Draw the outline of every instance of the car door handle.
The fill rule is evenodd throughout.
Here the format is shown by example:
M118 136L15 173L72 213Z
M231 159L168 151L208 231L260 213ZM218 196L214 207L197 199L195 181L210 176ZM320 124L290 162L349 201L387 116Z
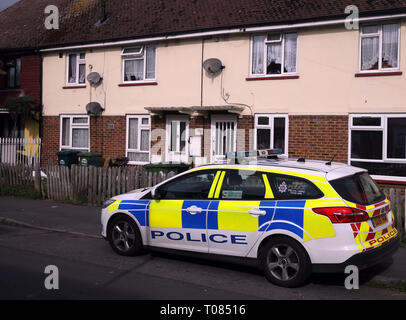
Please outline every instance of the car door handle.
M265 210L261 210L258 208L254 208L250 210L249 209L248 213L255 216L262 216L266 215L266 211Z
M193 214L201 213L203 209L196 206L192 206L186 209L186 210L188 213Z

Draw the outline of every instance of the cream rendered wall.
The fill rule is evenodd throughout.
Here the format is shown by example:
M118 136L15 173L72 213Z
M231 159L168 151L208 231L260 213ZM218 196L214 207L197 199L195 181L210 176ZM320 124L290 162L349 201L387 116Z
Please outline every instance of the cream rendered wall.
M343 26L310 28L298 30L298 59L297 66L300 79L248 81L250 65L250 36L247 34L224 36L204 41L204 58L220 58L226 67L223 72L223 80L224 92L230 95L229 102L247 104L253 107L255 113L288 113L292 115L304 115L319 114L342 115L355 112L406 112L406 75L356 78L355 74L359 71L359 52L360 42L358 30L348 31ZM43 91L45 116L67 113L85 113L85 106L90 100L100 102L106 109L104 115L124 115L130 113L146 113L144 107L149 106L159 107L180 106L184 107L201 105L201 69L202 39L175 41L157 44L157 86L121 87L122 69L121 48L95 49L86 51L87 73L90 65L104 77L103 85L91 90L89 85L84 89L62 89L66 84L66 54L60 59L58 53L49 53L44 55L44 76ZM204 73L203 90L203 105L212 106L227 104L221 96L221 76L211 77ZM401 29L400 71L404 71L406 64L406 26L403 21ZM248 109L243 114L251 114Z
M99 102L105 109L104 115L120 115L142 113L148 113L144 108L148 106L183 106L200 105L200 91L201 79L200 75L201 47L200 41L183 41L166 44L158 44L157 49L157 86L138 86L120 87L122 80L122 68L121 47L101 49L86 50L86 59L87 75L90 71L90 64L93 71L99 72L103 78L103 84L95 88L91 88L88 82L86 88L74 89L63 89L66 84L66 69L67 59L65 53L61 59L58 53L48 53L44 55L43 70L44 77L43 86L44 116L64 114L86 113L85 106L91 101Z
M302 115L321 114L338 115L356 112L406 112L406 75L356 78L355 74L359 71L360 38L358 30L348 31L343 26L306 29L298 30L298 59L297 63L299 79L246 81L249 74L250 41L248 36L233 36L229 38L207 41L205 45L205 59L215 57L221 59L226 67L223 72L223 83L225 92L230 94L229 102L248 104L253 107L255 113L288 113L294 115ZM205 75L204 88L204 104L211 105L226 104L221 97L221 76L211 78ZM401 51L400 64L402 72L406 64L406 27L404 22L401 27ZM249 114L248 109L244 114Z

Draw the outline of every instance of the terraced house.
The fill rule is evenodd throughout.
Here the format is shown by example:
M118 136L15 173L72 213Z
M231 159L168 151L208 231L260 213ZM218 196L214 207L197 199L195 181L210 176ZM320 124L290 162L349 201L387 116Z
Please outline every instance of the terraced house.
M56 153L63 148L102 152L106 159L127 155L133 165L170 161L186 162L198 165L223 159L226 152L274 148L281 148L286 156L339 161L367 168L378 182L395 185L406 184L406 76L403 72L406 66L406 1L328 0L315 1L239 0L226 1L212 0L193 1L179 0L89 0L53 1L59 10L59 30L47 30L43 27L44 11L49 2L23 0L8 11L8 16L26 15L25 20L33 24L31 36L42 57L43 133L42 164L56 163ZM359 25L346 26L348 5L356 5L359 11Z

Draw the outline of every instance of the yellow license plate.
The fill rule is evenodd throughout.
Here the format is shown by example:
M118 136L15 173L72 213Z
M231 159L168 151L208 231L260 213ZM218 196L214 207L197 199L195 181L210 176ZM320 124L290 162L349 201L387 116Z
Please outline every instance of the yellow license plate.
M388 222L388 219L387 214L383 214L372 218L373 224L375 228L379 227Z

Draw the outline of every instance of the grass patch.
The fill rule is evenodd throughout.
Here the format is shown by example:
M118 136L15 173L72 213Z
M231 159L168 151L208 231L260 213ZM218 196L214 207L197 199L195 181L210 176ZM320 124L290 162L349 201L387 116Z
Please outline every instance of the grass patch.
M33 186L25 185L1 185L0 188L0 196L12 196L23 197L33 199L42 199L40 192L36 191Z
M393 281L384 281L372 280L368 282L367 285L372 287L384 289L388 289L395 290L401 293L406 293L406 281L401 280Z

